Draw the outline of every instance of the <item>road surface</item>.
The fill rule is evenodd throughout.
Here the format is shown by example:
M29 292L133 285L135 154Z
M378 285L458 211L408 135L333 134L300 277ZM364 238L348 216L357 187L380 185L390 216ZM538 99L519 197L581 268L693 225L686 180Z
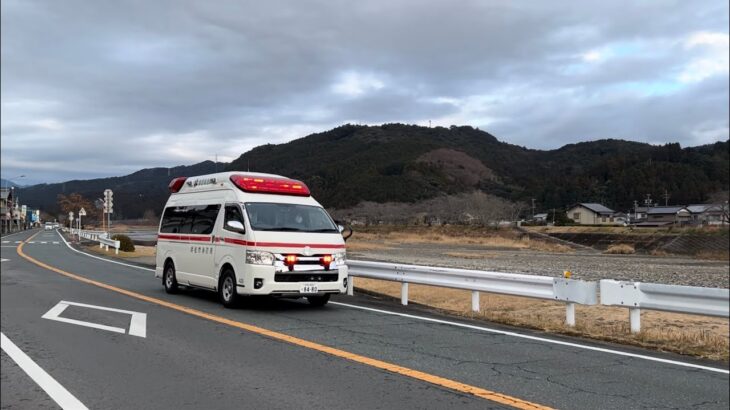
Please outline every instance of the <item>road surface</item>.
M262 299L235 309L223 309L212 292L190 291L168 296L150 269L111 262L73 250L56 231L33 231L2 237L1 309L3 342L0 402L3 408L71 408L82 405L92 409L157 408L161 409L294 408L382 409L399 408L562 408L566 409L689 408L729 408L727 365L628 348L456 319L366 296L338 297L323 308L314 308L301 301Z

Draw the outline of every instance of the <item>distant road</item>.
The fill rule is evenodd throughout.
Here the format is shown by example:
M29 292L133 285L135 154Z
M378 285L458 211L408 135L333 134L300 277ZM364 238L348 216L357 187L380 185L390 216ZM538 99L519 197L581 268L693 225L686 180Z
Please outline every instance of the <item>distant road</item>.
M262 300L234 310L222 308L212 293L193 291L168 296L151 270L101 260L71 250L55 231L25 232L4 239L2 250L1 300L2 334L71 396L89 408L161 408L178 409L275 408L283 409L322 408L352 409L395 408L463 409L508 408L620 409L650 407L727 409L729 405L727 365L681 357L523 331L510 336L480 329L485 323L449 318L363 296L334 298L325 308L313 308L303 301ZM3 344L0 402L3 408L53 407L62 390L49 388L51 393L37 388L43 377L29 377L15 358L10 356ZM587 349L582 346L595 346L648 356L653 360ZM16 248L22 244L21 252L37 263L24 259ZM34 234L33 243L16 243L25 241ZM549 340L569 342L557 345Z

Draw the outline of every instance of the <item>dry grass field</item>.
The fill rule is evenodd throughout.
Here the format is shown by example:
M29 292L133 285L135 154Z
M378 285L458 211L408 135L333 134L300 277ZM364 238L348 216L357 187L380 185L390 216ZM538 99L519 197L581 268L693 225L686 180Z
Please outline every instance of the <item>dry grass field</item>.
M410 284L409 289L409 301L428 306L452 314L552 332L586 337L718 360L728 362L730 345L728 334L729 328L727 319L651 311L642 311L642 332L634 335L629 332L628 309L603 306L576 306L576 328L564 326L565 307L563 303L511 296L484 293L480 295L480 313L471 312L471 291L442 288ZM357 290L400 298L400 283L361 278L353 278Z
M432 244L469 245L508 249L529 249L549 252L564 253L572 252L571 248L567 246L550 242L535 239L531 239L527 236L516 236L507 231L501 231L497 230L484 232L478 236L472 232L465 231L463 235L455 235L451 233L438 230L425 231L415 230L370 232L358 232L347 244L348 250L367 250L388 248L390 245L427 243Z

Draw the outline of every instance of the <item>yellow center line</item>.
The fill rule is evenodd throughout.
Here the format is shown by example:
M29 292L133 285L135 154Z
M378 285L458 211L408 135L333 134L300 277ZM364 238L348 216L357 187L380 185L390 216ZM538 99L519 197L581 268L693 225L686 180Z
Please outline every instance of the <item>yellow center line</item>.
M92 285L165 307L191 315L274 339L310 349L408 377L442 387L520 409L542 409L547 410L552 408L449 379L379 360L309 341L285 334L226 318L131 291L94 280L48 265L29 256L23 252L23 246L34 237L37 233L18 245L17 251L20 256L34 264L67 277Z

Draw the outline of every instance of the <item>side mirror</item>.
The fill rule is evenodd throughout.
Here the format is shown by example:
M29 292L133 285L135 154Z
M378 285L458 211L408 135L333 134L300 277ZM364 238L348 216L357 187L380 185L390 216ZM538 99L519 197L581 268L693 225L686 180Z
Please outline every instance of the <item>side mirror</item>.
M240 221L231 220L226 223L226 228L232 231L239 233L245 233L245 229L243 225Z
M342 235L344 240L346 241L352 236L353 232L352 228L348 225L346 228L341 226L337 226L340 228L342 228L340 231Z
M342 233L345 229L345 227L341 225L338 224L337 227L339 232Z

